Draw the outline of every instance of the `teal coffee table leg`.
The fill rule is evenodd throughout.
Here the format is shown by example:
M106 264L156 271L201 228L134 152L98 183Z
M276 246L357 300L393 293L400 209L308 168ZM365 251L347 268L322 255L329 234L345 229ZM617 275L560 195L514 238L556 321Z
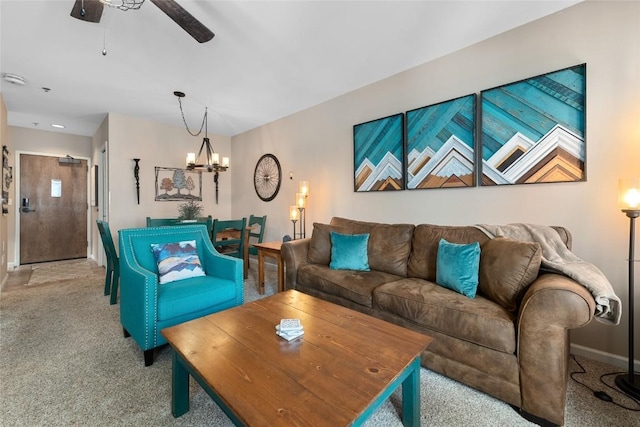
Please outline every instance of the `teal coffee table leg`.
M189 374L177 352L173 350L172 369L172 413L175 418L179 417L189 411Z
M409 427L420 426L420 359L418 356L412 363L408 375L402 384L402 419L404 426Z

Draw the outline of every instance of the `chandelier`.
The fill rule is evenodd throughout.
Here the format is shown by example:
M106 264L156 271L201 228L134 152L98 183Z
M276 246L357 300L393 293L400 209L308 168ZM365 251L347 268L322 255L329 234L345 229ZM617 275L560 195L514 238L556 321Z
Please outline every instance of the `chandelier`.
M183 122L188 133L193 136L199 136L204 128L205 135L197 155L192 152L187 153L186 160L186 168L189 170L197 170L209 172L214 172L214 177L216 200L216 204L218 204L218 198L219 190L218 186L219 178L219 172L225 172L229 167L229 157L223 157L220 162L220 155L213 150L208 135L208 110L205 106L205 111L200 129L195 133L190 130L186 121L182 107L181 100L186 95L182 92L176 90L174 94L178 99Z

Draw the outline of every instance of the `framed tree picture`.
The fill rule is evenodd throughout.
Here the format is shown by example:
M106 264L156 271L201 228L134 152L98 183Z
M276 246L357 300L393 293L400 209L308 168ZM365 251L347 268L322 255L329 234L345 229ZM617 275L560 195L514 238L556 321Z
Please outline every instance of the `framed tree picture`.
M404 130L404 113L398 114L360 124L354 126L354 191L359 192L403 190L404 186L403 165Z
M156 182L155 185L155 201L180 201L193 200L202 201L202 176L201 171L195 171L176 168L155 167Z
M406 149L407 181L407 189L447 188L456 187L471 187L475 185L475 127L476 95L472 94L451 100L406 112L406 131L407 145Z
M482 186L495 185L586 181L586 147L585 131L586 113L586 63L568 68L487 90L481 92Z

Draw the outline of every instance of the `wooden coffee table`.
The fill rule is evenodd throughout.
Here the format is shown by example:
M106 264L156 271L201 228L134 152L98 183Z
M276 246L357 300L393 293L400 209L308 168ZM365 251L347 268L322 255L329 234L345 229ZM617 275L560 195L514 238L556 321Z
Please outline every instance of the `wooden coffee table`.
M189 411L189 374L193 377L223 410L236 425L263 426L290 425L337 426L361 424L387 399L398 386L402 385L402 419L405 426L418 426L420 422L420 355L433 338L293 290L275 295L165 329L161 331L173 349L172 412L175 418ZM305 335L289 343L275 334L275 326L283 318L300 318Z

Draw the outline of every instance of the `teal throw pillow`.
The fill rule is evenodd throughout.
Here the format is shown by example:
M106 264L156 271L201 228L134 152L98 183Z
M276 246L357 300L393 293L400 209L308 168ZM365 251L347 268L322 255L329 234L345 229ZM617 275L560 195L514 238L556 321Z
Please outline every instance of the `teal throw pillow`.
M198 256L196 245L196 240L173 243L157 244L151 244L151 248L155 258L158 267L159 279L159 284L164 284L179 280L193 277L204 276L205 274Z
M467 244L457 244L441 239L438 246L436 270L436 283L439 285L455 291L470 298L474 298L477 290L479 279L480 247L478 242Z
M368 247L369 234L356 234L352 235L339 233L332 231L330 232L331 246L331 260L329 265L331 269L340 270L370 271L368 260L367 245Z

